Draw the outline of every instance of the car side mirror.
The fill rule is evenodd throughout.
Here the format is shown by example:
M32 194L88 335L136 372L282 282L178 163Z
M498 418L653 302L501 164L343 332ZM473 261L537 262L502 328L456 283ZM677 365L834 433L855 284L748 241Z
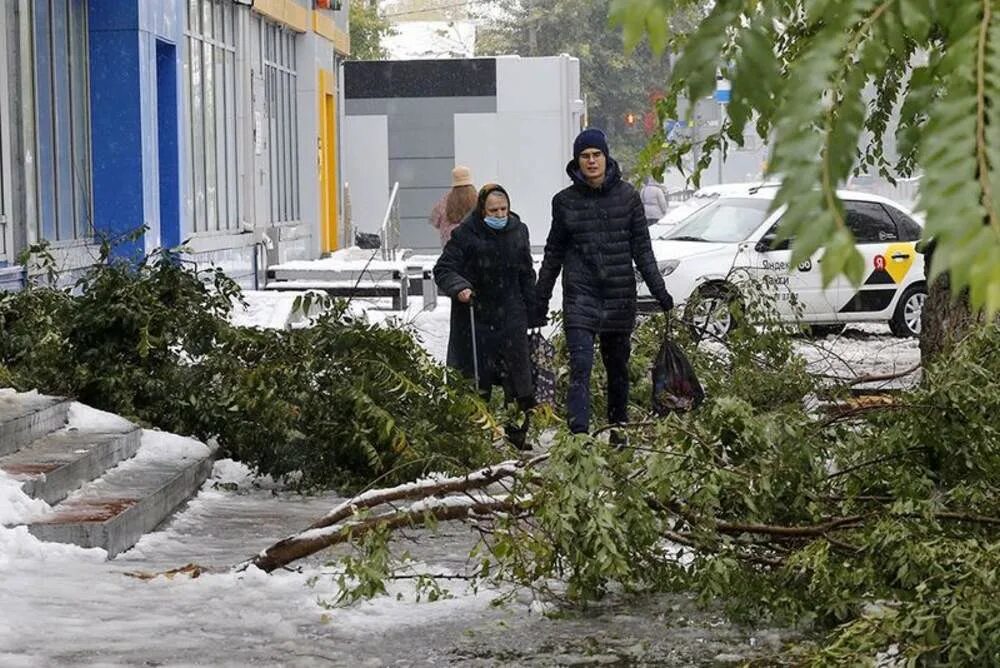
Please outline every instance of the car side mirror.
M755 247L755 251L762 253L768 252L774 250L778 250L773 246L777 237L776 235L772 233L765 234L756 244Z

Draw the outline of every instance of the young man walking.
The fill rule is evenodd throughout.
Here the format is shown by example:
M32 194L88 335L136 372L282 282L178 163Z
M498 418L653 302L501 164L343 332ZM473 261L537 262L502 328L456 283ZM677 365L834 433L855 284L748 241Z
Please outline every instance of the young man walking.
M652 250L643 204L637 191L623 179L619 165L611 158L605 133L591 127L580 133L574 142L573 159L566 167L573 184L555 195L552 201L552 222L538 279L536 322L544 321L555 282L562 270L564 325L570 357L570 384L567 401L568 423L572 433L588 433L590 418L590 385L595 339L600 341L601 354L608 376L608 421L612 424L626 424L629 387L628 365L631 349L630 337L635 325L637 304L636 280L633 262L665 312L673 308L673 300L666 289ZM613 429L610 440L617 445L625 444L625 432Z

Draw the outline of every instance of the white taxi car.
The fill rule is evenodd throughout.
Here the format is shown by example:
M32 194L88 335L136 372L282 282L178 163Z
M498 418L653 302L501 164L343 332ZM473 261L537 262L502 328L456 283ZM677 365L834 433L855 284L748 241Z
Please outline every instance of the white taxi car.
M788 243L771 248L784 209L768 214L776 189L770 186L749 186L720 194L711 204L701 207L665 234L653 240L653 248L667 287L677 303L686 317L716 336L724 336L734 325L727 302L739 293L734 276L747 276L775 290L776 308L785 319L808 325L817 333L840 330L848 322L887 322L894 336L918 336L927 290L922 256L914 249L923 229L910 213L887 198L851 191L838 191L845 208L846 221L866 262L866 276L858 288L841 275L824 290L820 269L822 248L802 264L791 266L791 250ZM652 305L652 297L640 277L639 296L641 308Z

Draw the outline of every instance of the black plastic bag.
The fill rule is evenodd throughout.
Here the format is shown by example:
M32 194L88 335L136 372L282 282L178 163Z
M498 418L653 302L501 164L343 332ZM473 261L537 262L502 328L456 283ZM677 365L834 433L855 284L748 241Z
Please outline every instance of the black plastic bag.
M555 406L556 400L556 389L555 350L554 345L542 336L540 332L535 331L529 334L529 352L532 365L532 376L535 387L535 398L538 403Z
M677 344L669 336L665 337L657 356L652 371L653 394L652 401L653 412L662 417L672 412L684 412L692 410L701 404L704 399L704 392L689 361Z
M381 248L381 239L380 234L360 232L361 231L355 233L355 245L362 249L373 250Z

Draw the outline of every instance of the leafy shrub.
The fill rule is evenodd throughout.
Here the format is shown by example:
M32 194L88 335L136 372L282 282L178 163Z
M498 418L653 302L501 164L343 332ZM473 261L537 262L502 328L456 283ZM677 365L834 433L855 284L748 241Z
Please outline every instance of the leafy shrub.
M280 476L299 470L302 485L357 484L379 478L389 481L407 479L422 472L464 469L490 460L494 424L488 412L466 383L437 365L406 330L376 327L328 301L328 309L311 328L288 331L263 331L233 327L226 321L234 300L240 299L240 288L218 269L192 269L174 252L158 251L137 265L108 261L108 247L100 260L70 291L42 286L0 296L0 361L16 387L66 396L157 428L217 441L224 455L236 457L265 473Z

